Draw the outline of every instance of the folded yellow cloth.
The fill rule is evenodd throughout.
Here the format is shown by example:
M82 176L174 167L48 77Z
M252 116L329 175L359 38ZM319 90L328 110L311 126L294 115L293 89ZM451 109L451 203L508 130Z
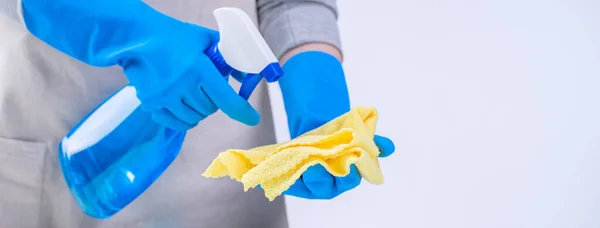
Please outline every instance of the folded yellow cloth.
M379 150L373 140L378 116L376 109L368 107L356 107L347 113L315 129L287 142L259 147L248 150L231 149L221 153L217 157L202 175L211 178L216 178L228 176L244 184L244 191L260 185L264 191L267 198L273 200L287 189L311 166L318 164L323 165L329 173L335 176L345 176L349 174L351 164L355 164L357 169L363 178L372 184L383 184L383 176L378 161Z

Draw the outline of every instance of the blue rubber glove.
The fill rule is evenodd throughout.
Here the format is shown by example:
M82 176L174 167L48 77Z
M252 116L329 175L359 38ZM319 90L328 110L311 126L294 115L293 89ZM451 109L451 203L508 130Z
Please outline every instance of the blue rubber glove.
M281 78L279 82L282 91L291 137L294 138L306 132L321 126L333 119L350 111L350 104L342 64L334 57L324 52L312 51L298 54L291 58L283 67L286 76ZM309 168L284 194L310 199L331 199L359 185L362 178L353 164L350 173L343 177L335 177L328 173L322 165L316 165ZM393 153L395 149L393 143L390 139L380 136L375 136L374 140L380 150L380 157L385 157Z
M247 125L256 125L260 120L260 116L247 101L240 97L221 75L204 52L213 44L217 42L219 37L216 31L177 20L161 13L139 0L23 0L23 13L26 26L31 33L53 47L81 61L94 66L103 67L118 65L122 67L131 84L135 87L143 109L151 112L154 120L176 130L186 130L193 127L200 121L220 109L230 117Z

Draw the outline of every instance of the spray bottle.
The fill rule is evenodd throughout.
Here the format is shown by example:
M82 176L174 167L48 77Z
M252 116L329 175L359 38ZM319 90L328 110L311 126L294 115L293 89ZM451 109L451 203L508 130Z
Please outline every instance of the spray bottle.
M129 204L144 192L167 168L179 153L187 132L167 128L154 122L149 113L141 109L134 86L128 85L118 91L106 100L71 130L59 144L59 161L65 180L75 199L84 212L90 216L101 219L109 218ZM220 42L204 51L227 81L234 71L246 73L239 95L247 99L263 77L269 82L276 82L283 74L276 58L248 15L238 8L220 8L213 12L220 30Z

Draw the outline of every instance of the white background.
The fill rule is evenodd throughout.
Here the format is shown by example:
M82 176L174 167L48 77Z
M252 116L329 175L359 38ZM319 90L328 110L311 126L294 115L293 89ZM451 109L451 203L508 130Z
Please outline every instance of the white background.
M377 132L395 140L398 150L392 157L381 160L386 179L385 185L375 186L365 182L356 189L330 201L309 201L288 197L287 204L291 228L356 228L361 227L398 228L596 228L600 226L600 0L526 0L469 1L465 0L347 0L338 2L345 57L345 67L353 104L376 106L381 114ZM284 118L276 120L279 140L288 139L283 107L276 93L273 97L276 115Z

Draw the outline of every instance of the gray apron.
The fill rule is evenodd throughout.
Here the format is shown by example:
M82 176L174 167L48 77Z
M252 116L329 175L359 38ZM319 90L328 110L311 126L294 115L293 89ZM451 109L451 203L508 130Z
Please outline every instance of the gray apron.
M287 224L284 202L282 197L270 203L259 189L243 192L242 185L228 178L218 179L206 179L201 175L218 153L231 148L249 148L276 142L266 84L260 84L249 101L261 114L261 124L255 127L249 127L230 119L221 112L210 116L189 132L180 155L169 168L145 193L119 213L107 220L97 220L84 215L73 199L64 181L57 159L57 144L72 127L103 100L128 82L119 68L97 68L88 66L53 49L27 33L15 22L1 19L0 51L0 228L28 228L38 227L61 228L80 227L85 228L154 227L235 228L239 227L258 228L286 228ZM256 20L256 8L254 0L168 0L149 0L149 4L161 11L178 19L209 27L217 28L211 11L222 6L230 6L242 8ZM239 83L231 82L234 88L239 90Z

